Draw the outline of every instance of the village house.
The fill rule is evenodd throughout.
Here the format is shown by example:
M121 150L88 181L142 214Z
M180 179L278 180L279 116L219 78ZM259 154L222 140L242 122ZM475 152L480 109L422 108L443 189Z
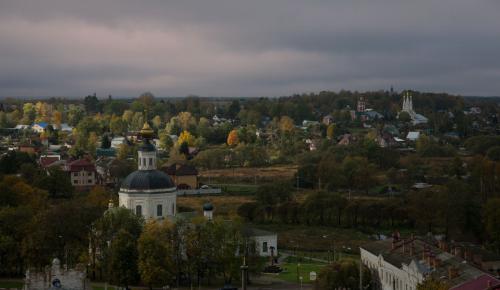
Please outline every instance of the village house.
M332 115L331 114L327 114L329 115L324 116L322 120L322 123L327 126L333 123L334 123L334 119Z
M71 184L78 190L87 190L91 188L96 185L96 170L95 165L86 159L79 159L74 161L70 162L66 165L66 170L70 175Z
M40 122L32 125L32 130L39 134L44 132L48 126L48 123L46 122Z
M355 137L351 134L345 134L339 137L340 139L338 143L336 144L340 145L345 146L351 145L355 140Z
M170 165L166 165L161 168L161 170L170 176L178 189L194 189L198 188L198 170L194 166L186 164L175 163Z
M59 155L41 155L39 159L39 164L41 168L45 169L55 162L61 160L61 156Z

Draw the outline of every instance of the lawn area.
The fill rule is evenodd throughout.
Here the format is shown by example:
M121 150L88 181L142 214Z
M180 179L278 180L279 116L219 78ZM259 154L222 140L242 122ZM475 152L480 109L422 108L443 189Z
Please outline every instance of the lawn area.
M200 182L210 184L222 183L223 184L259 184L273 182L277 180L288 180L293 178L297 170L297 165L276 165L278 166L258 167L240 167L220 169L204 170L200 170Z
M221 188L223 194L230 195L254 195L258 189L258 185L252 184L212 184L212 186Z
M283 271L277 277L285 281L294 283L298 283L297 276L297 265L299 265L298 270L299 276L303 276L303 283L312 283L309 278L310 278L310 272L315 271L318 275L321 270L327 264L317 263L300 263L299 264L293 263L286 263L282 264Z
M0 280L0 288L6 288L8 289L13 288L22 289L24 284L23 281L19 280L16 281L12 280Z

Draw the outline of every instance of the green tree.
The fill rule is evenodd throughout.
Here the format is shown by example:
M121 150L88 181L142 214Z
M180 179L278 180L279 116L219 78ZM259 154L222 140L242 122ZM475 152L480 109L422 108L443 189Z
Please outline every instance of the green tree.
M417 290L448 290L450 287L444 282L431 277L427 279L418 285L417 286Z
M330 289L333 290L341 288L350 289L358 289L360 276L359 273L359 265L355 262L351 260L342 260L342 261L334 263L324 267L319 274L316 282L313 288L320 290ZM363 266L363 271L362 280L363 287L371 287L371 273L369 269Z
M111 141L107 135L105 134L103 134L101 138L101 148L108 149L111 147Z
M401 122L407 123L411 121L411 115L410 117L409 113L405 112L400 112L398 118Z
M111 242L109 252L108 276L111 283L124 287L128 290L128 286L138 281L138 268L137 264L138 260L137 242L137 238L125 230L118 231L115 238Z
M500 198L495 198L488 200L484 206L484 210L483 219L485 227L488 237L496 251L500 253L500 209L499 211L500 205Z
M38 177L34 180L34 184L38 187L47 191L52 198L68 198L73 195L74 189L71 183L70 176L65 172L61 169L57 167L53 167L48 169L48 174L43 173Z
M256 200L258 204L264 208L266 215L268 219L273 220L274 214L276 208L279 204L288 202L293 198L292 194L293 190L288 183L281 182L268 185L263 185L259 187L255 195Z
M138 241L138 253L139 251L138 266L140 275L143 282L151 288L154 286L160 286L171 285L176 273L175 272L174 255L172 245L172 225L165 221L161 223L153 220L147 223Z
M99 101L95 94L93 95L88 95L84 100L84 104L86 112L90 115L91 114L98 112L99 108Z

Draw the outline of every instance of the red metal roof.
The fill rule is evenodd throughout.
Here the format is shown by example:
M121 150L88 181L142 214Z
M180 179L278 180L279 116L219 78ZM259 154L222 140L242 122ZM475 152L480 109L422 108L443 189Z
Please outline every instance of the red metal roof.
M500 285L500 280L499 280L492 276L485 274L480 276L473 280L468 281L462 284L456 286L452 288L449 289L452 290L485 290L489 289L493 286L495 286Z
M40 158L40 165L45 168L46 167L55 162L60 160L60 158L56 156L43 156L41 157Z

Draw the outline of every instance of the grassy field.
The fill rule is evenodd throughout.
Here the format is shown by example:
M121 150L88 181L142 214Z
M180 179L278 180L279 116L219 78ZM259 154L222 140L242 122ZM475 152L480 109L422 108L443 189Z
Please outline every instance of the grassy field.
M288 180L293 178L297 170L297 165L280 165L282 166L259 167L244 167L208 170L204 170L200 172L200 182L210 184L225 183L229 184L234 183L259 184L276 181L277 180Z
M286 263L282 264L283 271L276 277L285 281L295 283L299 283L297 277L298 276L303 278L302 283L310 283L314 282L310 280L310 272L315 271L318 275L321 269L327 265L322 263L317 263L311 262L313 263Z

